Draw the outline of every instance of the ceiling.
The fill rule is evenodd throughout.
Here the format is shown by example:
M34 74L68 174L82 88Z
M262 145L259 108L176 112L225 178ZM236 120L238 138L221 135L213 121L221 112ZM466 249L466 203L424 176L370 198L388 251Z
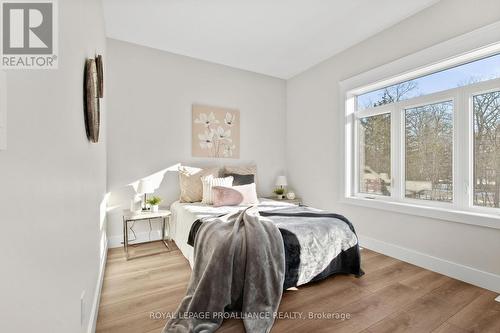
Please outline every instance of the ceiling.
M280 78L287 79L387 28L437 2L439 0L413 0L409 1L393 0L193 0L104 0L105 23L108 37L159 49L174 53Z

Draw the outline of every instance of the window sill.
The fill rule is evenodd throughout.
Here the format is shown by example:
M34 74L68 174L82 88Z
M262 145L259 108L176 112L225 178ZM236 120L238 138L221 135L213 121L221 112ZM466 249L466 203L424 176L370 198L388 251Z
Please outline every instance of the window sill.
M343 199L342 203L365 207L396 212L409 215L421 216L436 219L461 223L471 225L486 227L496 229L500 229L500 214L490 214L468 211L461 211L438 207L432 207L426 206L403 202L394 202L350 196Z

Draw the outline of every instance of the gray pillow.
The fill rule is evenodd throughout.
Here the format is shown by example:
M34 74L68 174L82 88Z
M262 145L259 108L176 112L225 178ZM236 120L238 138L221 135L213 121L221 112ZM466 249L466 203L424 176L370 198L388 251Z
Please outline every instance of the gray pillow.
M251 184L255 182L255 175L251 174L244 175L232 173L225 173L224 176L225 177L233 176L233 186L244 185Z

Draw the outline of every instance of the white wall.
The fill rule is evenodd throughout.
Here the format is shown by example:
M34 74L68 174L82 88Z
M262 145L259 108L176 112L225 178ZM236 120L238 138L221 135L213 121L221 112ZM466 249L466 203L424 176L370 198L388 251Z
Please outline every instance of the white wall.
M86 138L83 113L83 71L85 58L105 51L103 15L100 0L59 1L59 70L12 70L7 72L8 146L6 151L0 151L0 222L2 234L0 249L2 268L0 276L0 332L82 332L87 330L100 264L100 220L99 207L106 190L106 142L104 130L99 144L90 144ZM85 289L84 325L80 325L80 296Z
M304 198L307 204L336 211L345 215L352 220L359 234L368 240L373 239L406 248L417 257L420 253L456 263L454 267L460 270L464 266L493 274L482 274L498 282L500 278L500 230L473 226L451 222L341 204L341 169L344 161L338 161L345 143L339 134L344 123L339 121L339 82L350 77L496 21L500 20L500 2L493 0L470 1L464 0L445 0L431 7L287 81L287 168L291 183ZM379 250L386 245L378 242L370 242L377 245ZM500 292L500 283L496 289Z
M241 159L231 163L254 162L259 165L259 184L261 193L269 193L275 177L287 167L292 184L310 205L336 210L352 219L360 234L499 275L500 231L496 230L339 204L339 155L342 144L339 140L338 81L500 19L500 3L496 1L442 1L436 5L288 81L285 88L285 81L108 39L108 51L106 55L101 3L97 0L59 1L59 69L46 71L8 71L7 76L8 102L8 149L0 152L0 223L4 237L0 243L3 268L0 280L0 332L82 332L88 327L101 256L101 220L100 207L106 191L106 155L109 166L108 185L112 192L110 237L121 234L120 208L127 208L132 191L126 184L179 162L203 165L220 164L226 161L195 159L190 156L190 123L192 102L239 108L242 116ZM93 56L96 51L104 54L108 111L102 103L103 124L100 144L88 144L83 121L82 94L84 57ZM176 174L168 174L158 192L171 202L177 192ZM86 290L83 327L80 324L80 293ZM113 124L106 135L106 117Z
M128 184L178 163L189 165L212 165L256 163L258 167L258 191L263 194L270 194L277 175L285 171L285 81L270 77L165 52L108 38L108 120L111 125L108 130L108 188L111 193L109 205L111 209L108 215L108 236L113 246L119 245L122 235L121 209L127 209L135 191ZM191 107L193 103L235 108L240 110L241 120L241 142L240 159L204 159L191 157ZM177 173L168 172L156 193L165 199L164 204L168 205L179 197ZM139 225L134 229L140 233L149 229L143 225Z

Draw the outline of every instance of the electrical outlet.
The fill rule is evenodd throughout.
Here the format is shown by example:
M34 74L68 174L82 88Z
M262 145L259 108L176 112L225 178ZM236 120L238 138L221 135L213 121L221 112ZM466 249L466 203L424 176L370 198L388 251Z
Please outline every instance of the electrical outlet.
M81 294L80 305L80 317L81 327L84 327L85 319L85 290L83 290Z

